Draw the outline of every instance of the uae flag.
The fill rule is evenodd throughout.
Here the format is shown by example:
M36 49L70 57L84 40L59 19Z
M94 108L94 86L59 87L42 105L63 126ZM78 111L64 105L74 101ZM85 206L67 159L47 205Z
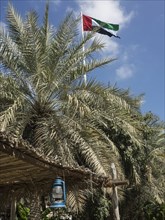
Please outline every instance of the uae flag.
M119 25L117 24L113 24L104 22L97 19L93 18L89 16L83 15L83 31L95 31L101 34L106 35L110 37L114 36L115 37L120 38L120 37L116 35L116 33L119 29Z

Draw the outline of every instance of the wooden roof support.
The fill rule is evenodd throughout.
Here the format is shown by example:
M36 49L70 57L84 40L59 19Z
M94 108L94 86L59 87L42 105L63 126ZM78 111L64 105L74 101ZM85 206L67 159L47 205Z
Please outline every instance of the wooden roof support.
M90 170L79 167L74 167L58 164L58 160L54 160L54 158L49 158L42 155L24 140L18 140L11 137L5 134L0 132L0 152L2 156L0 155L0 168L1 170L0 175L1 182L0 180L0 185L9 183L13 184L16 179L26 181L26 183L31 181L31 178L35 180L35 182L38 177L41 180L49 177L52 178L52 174L57 175L61 175L61 176L65 175L65 178L72 179L78 182L80 181L87 182L91 181L97 186L111 187L115 185L116 186L121 186L129 183L125 180L121 181L117 180L113 180L108 176L99 175L90 171ZM23 172L21 168L22 164L25 169L25 173L23 176ZM5 171L5 166L2 164L9 162L9 166L6 164L6 174ZM3 181L1 177L5 178L3 183ZM12 158L14 163L12 165ZM41 177L43 173L43 179ZM6 155L6 160L4 159ZM15 163L15 168L13 167ZM11 170L9 169L11 165ZM15 176L17 178L14 178L14 174ZM1 162L2 158L3 162ZM35 176L36 174L36 178L34 178ZM41 175L38 174L41 173Z

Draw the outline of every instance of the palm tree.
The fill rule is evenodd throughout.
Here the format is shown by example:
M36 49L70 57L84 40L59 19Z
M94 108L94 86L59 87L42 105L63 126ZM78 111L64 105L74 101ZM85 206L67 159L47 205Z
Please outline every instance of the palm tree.
M93 129L92 124L88 120L92 112L89 106L90 99L101 95L106 89L97 83L90 81L85 85L82 78L85 70L86 74L93 69L99 67L112 61L111 59L99 60L94 60L90 59L84 67L83 62L84 57L88 57L104 46L96 40L92 41L91 45L83 53L82 49L83 45L91 39L92 35L88 35L83 42L76 39L77 35L77 26L78 20L73 19L73 15L69 14L56 32L48 23L48 6L47 4L43 25L38 28L37 21L37 14L31 11L27 16L24 22L16 12L10 3L7 12L8 31L1 31L1 48L1 100L8 100L3 102L0 119L1 123L1 131L7 131L18 136L20 136L29 141L35 148L39 148L47 155L57 155L58 158L67 163L75 165L75 159L80 153L87 163L86 152L93 156L88 163L93 164L93 169L105 173L104 169L91 148L91 144L86 136L91 134ZM99 135L96 130L94 136ZM97 164L93 161L97 160Z
M142 182L143 184L140 190L141 194L141 200L140 198L141 206L145 207L145 204L150 203L154 203L160 205L164 203L165 205L165 159L164 161L165 155L165 126L164 122L160 121L159 117L150 112L144 116L144 117L146 124L150 127L150 131L147 134L145 138L145 153L143 157L143 180Z
M50 156L54 156L60 163L72 166L84 166L99 174L107 174L110 170L110 162L114 161L121 176L125 174L129 177L130 173L138 181L138 169L135 165L133 154L139 149L143 148L142 137L142 132L143 126L141 114L139 110L141 97L133 98L128 91L120 90L111 86L107 87L93 80L84 83L83 77L84 73L88 74L94 69L109 63L114 59L95 59L91 57L105 46L97 38L93 39L94 34L91 33L85 36L84 40L79 39L77 27L79 19L75 19L70 13L56 31L51 25L50 27L48 20L48 3L46 7L43 24L39 27L38 22L38 14L34 11L28 13L24 21L10 3L7 10L7 16L8 28L4 30L0 29L0 66L1 70L0 77L0 101L2 105L0 107L0 130L8 132L18 138L22 138L26 140L45 155ZM84 44L88 45L83 52L82 48ZM85 56L86 64L82 64ZM123 172L122 166L127 171ZM32 219L37 217L30 216Z
M157 215L161 215L161 205L163 211L163 204L165 204L165 199L164 201L165 195L165 180L164 176L165 172L165 163L164 159L165 153L165 136L164 129L165 127L164 122L160 121L159 117L148 111L143 117L143 122L144 126L143 131L143 137L144 147L137 151L135 160L134 161L134 167L139 167L139 173L140 181L138 185L133 185L126 189L125 194L125 199L123 203L124 204L123 209L124 210L123 215L123 219L146 219L145 210L148 210L151 206L150 212L154 211L154 204L155 208L159 206L157 210Z

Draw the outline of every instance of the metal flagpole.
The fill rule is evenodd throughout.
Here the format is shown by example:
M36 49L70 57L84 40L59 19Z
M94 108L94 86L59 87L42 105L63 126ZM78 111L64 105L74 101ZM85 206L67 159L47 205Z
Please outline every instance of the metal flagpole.
M81 24L82 28L82 38L84 41L84 36L83 23L83 15L81 11L81 22L82 26ZM87 77L85 72L83 67L84 79L85 86L87 82ZM86 63L85 59L85 55L83 58L83 65L84 67ZM84 54L85 50L85 47L83 43L83 48L82 49Z

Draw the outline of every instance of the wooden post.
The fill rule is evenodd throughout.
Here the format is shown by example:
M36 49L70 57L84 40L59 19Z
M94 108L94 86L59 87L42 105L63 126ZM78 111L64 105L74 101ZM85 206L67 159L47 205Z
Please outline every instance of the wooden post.
M16 195L15 197L14 192L12 192L11 203L10 216L10 220L15 220L16 218Z
M40 220L41 218L41 206L40 202L41 202L40 198L40 194L37 188L33 187L34 191L31 191L30 204L30 220Z
M120 220L119 210L118 201L117 186L113 185L115 186L112 186L112 200L115 217L115 220ZM117 179L117 175L116 168L114 163L111 163L112 177L113 180Z

